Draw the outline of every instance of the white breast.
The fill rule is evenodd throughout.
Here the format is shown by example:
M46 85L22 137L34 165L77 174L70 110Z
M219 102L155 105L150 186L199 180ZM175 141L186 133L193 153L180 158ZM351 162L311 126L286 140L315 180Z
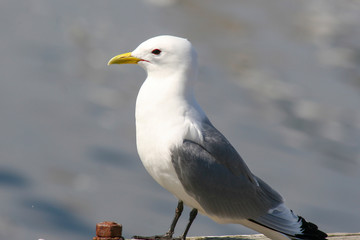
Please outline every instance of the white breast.
M174 146L182 144L184 137L201 138L197 125L196 120L201 117L199 113L192 106L188 104L184 98L174 96L170 97L166 96L162 93L157 95L153 93L154 88L145 81L139 92L136 105L136 131L137 149L141 160L144 166L151 176L163 187L180 199L186 204L201 211L203 211L196 201L186 193L179 180L171 161L171 150ZM189 115L193 115L191 117L194 121L190 120ZM158 87L157 91L162 91Z

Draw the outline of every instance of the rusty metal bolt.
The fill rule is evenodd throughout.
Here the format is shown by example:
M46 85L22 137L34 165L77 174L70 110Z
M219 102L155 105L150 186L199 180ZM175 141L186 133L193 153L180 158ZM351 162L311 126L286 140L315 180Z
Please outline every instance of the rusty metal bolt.
M93 238L93 240L115 240L124 239L122 236L122 225L116 224L118 223L107 221L99 223L96 226L96 237Z

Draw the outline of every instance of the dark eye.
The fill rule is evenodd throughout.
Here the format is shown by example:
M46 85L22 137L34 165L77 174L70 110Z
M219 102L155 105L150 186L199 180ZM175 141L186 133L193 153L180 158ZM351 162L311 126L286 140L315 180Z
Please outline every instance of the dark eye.
M162 51L158 49L154 49L153 51L152 49L152 54L159 55L161 52Z

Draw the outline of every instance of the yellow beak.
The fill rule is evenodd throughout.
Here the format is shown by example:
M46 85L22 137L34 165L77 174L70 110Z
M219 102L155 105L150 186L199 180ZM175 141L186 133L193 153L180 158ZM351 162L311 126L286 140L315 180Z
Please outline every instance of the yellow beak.
M131 56L132 53L130 52L128 53L126 53L118 55L110 59L107 65L118 64L137 64L141 59Z

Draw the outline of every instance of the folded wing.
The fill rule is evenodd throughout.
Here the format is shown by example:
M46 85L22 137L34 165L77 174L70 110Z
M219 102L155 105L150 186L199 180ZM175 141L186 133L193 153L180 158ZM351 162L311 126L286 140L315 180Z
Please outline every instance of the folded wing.
M269 210L276 207L283 202L282 197L274 190L264 182L252 174L240 156L223 135L207 121L202 124L203 141L199 142L189 139L184 139L183 144L172 149L172 162L178 176L187 193L197 200L207 214L212 215L229 220L233 220L253 218L266 214Z

